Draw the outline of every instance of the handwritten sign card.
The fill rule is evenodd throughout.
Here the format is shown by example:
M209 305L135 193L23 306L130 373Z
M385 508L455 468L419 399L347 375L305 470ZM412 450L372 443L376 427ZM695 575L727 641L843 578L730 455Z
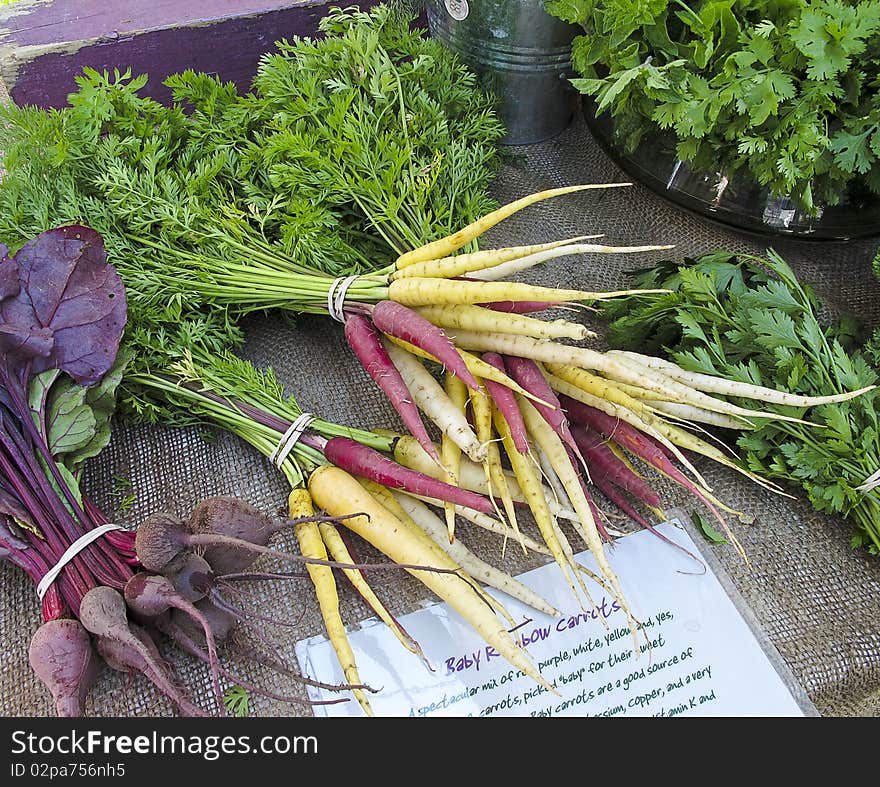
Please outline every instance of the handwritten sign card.
M796 698L768 654L710 567L699 567L694 560L645 530L618 540L609 555L634 614L644 626L636 643L623 613L598 585L589 586L597 607L587 612L581 609L552 562L518 577L564 613L556 619L518 603L500 592L495 593L517 620L529 621L517 631L556 695L522 674L496 653L453 611L441 602L402 617L402 625L419 642L433 671L418 657L404 649L383 623L371 619L349 634L363 682L380 691L369 698L377 716L512 716L535 717L580 716L796 716L813 710L808 701ZM296 650L303 673L327 684L345 682L328 640L321 636L298 642ZM679 521L661 524L657 530L696 555L700 552ZM364 715L357 701L314 707L317 715ZM310 688L312 700L339 698L338 694ZM596 570L590 553L577 556L584 566Z

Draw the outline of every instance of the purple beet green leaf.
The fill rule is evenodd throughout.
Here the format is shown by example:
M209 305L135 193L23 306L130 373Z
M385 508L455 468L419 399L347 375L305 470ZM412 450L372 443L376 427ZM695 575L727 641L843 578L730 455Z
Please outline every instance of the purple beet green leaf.
M30 362L33 375L52 368L61 369L82 386L94 385L113 366L126 320L127 310L123 283L114 268L108 264L102 238L93 229L80 225L68 225L43 232L22 246L13 259L5 255L0 262L0 347L9 370Z

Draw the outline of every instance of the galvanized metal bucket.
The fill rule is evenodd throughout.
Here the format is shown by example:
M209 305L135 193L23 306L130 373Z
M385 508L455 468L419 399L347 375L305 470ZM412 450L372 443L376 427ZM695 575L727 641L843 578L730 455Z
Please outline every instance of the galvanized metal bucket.
M559 134L569 125L579 108L579 96L568 81L571 76L571 44L580 29L553 17L544 10L543 0L428 0L426 7L429 33L457 54L483 81L484 86L500 97L500 112L508 128L503 143L510 145L535 143Z

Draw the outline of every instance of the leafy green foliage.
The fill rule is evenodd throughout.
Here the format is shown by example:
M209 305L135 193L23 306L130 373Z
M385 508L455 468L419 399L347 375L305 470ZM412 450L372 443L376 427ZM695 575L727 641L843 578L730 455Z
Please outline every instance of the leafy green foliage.
M251 90L244 95L211 75L189 71L168 77L175 101L170 108L140 95L148 76L83 70L65 109L47 110L10 105L0 108L0 149L5 173L0 186L0 239L12 248L50 226L79 220L102 235L110 259L124 279L131 310L129 322L176 323L192 314L198 329L214 329L213 343L231 347L237 336L222 314L202 319L200 312L233 308L239 313L285 305L296 310L318 300L313 293L291 302L298 274L336 276L380 270L403 251L460 228L495 206L486 190L500 163L499 141L504 130L495 110L496 100L478 88L475 76L449 51L382 4L367 12L334 9L321 21L322 38L278 41L277 52L263 56Z
M818 322L819 302L809 287L801 283L784 259L771 250L765 258L719 252L681 261L663 261L634 275L635 286L670 289L671 293L627 298L603 305L604 315L610 319L608 342L617 347L666 356L688 370L730 378L810 396L840 393L876 384L879 378L868 354L858 350L858 326L846 316L830 326ZM846 402L803 409L738 399L737 405L807 418L817 426L759 419L757 428L735 436L744 466L756 473L799 485L815 509L851 518L857 529L853 544L867 545L871 552L880 555L880 494L877 489L863 492L857 488L880 467L880 430L876 410L879 388ZM880 358L875 346L874 361Z
M727 539L710 524L698 511L694 511L691 515L706 540L714 544L728 544Z
M250 699L246 690L242 687L236 684L227 688L223 694L223 701L227 712L230 716L242 718L249 715L249 707Z
M676 143L678 155L699 170L732 174L742 169L777 195L790 195L808 210L816 211L816 201L835 205L848 187L880 192L880 0L787 0L768 4L754 0L547 0L548 12L585 29L573 46L573 66L581 77L572 81L580 91L595 98L599 111L613 115L617 137L631 151L645 135L669 133Z

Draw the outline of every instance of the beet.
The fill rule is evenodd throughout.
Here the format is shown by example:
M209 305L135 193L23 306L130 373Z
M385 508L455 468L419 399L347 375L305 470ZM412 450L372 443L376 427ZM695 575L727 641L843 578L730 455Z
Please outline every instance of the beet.
M119 592L107 586L98 586L88 591L84 596L80 605L80 620L85 629L94 635L98 652L112 668L123 671L135 670L142 673L176 704L184 715L205 716L206 712L189 701L182 691L177 688L171 679L171 672L146 630L128 621L125 600Z
M221 665L220 672L224 677L252 693L283 702L295 704L333 704L344 701L349 701L346 699L311 702L300 698L279 694L252 683L231 672ZM189 631L184 630L172 617L161 624L161 630L187 652L203 661L208 662L209 656L203 649L198 641L192 638ZM353 688L345 685L339 687L339 690ZM295 678L300 679L298 675L292 673Z
M287 561L322 565L335 568L352 569L376 568L381 569L410 569L429 570L428 567L405 564L354 564L308 557L273 549L267 546L217 532L192 533L188 529L187 523L167 513L154 513L145 519L138 528L135 540L135 547L138 559L143 567L149 571L169 575L177 572L178 561L185 560L187 555L197 550L205 554L211 548L216 560L225 565L248 566L259 556L264 555ZM295 521L336 521L349 518L357 514L350 514L343 517L314 517ZM217 528L223 520L217 519ZM429 569L443 572L442 569Z
M129 579L124 589L124 597L129 610L143 618L156 619L174 608L188 615L202 626L207 647L213 685L220 715L225 715L225 707L219 679L219 664L216 645L209 622L191 602L176 590L169 579L162 575L145 572L139 572Z
M183 553L168 565L162 573L171 583L174 589L182 596L190 602L195 603L206 596L216 581L215 575L207 561L200 555L193 553Z
M219 608L208 598L203 598L193 603L208 622L216 642L224 642L238 623L238 618ZM187 615L179 610L173 610L170 617L173 624L178 627L193 641L204 646L204 633L201 626L197 625L191 616Z
M87 631L78 621L67 618L48 620L36 630L30 641L28 656L30 665L39 678L49 688L54 700L58 717L79 717L83 715L85 700L99 673L99 660Z
M236 538L258 545L267 546L271 535L279 528L270 517L247 503L237 498L228 496L214 496L200 501L193 510L188 523L190 532L197 534L213 534ZM257 555L232 549L227 546L207 546L202 554L217 574L240 572L249 567L256 560Z

